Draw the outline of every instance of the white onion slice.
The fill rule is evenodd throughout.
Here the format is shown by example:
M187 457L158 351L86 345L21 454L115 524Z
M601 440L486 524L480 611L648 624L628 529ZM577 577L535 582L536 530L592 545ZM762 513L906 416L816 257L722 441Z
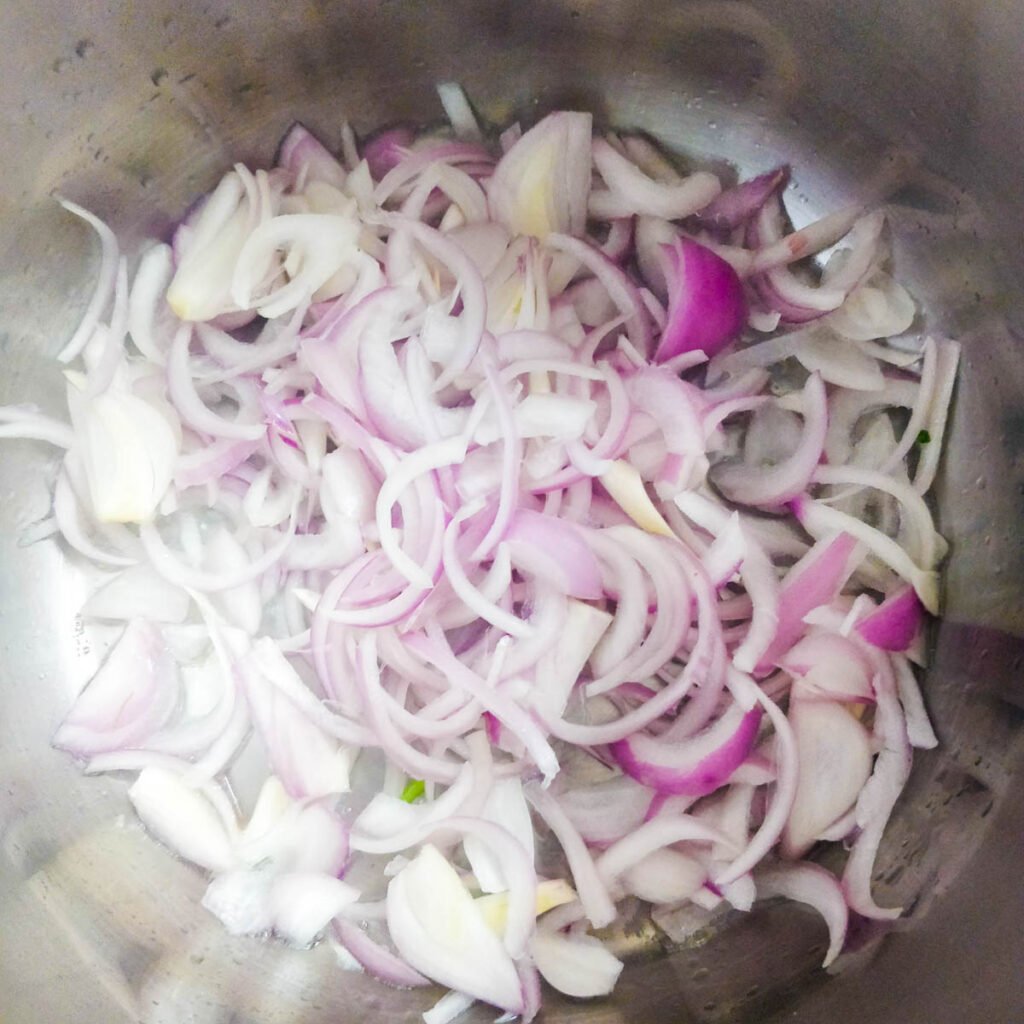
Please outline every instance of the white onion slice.
M534 937L531 948L538 970L548 983L565 994L578 998L595 998L611 992L623 968L623 963L607 950L598 939L588 936L566 937L541 930Z
M782 851L790 858L801 857L822 832L849 810L867 781L871 768L871 749L867 731L842 704L826 701L798 701L791 702L789 714L799 756L800 772L795 800L782 837Z
M176 423L170 413L127 391L113 390L94 397L83 409L74 423L79 435L75 450L81 453L93 509L98 520L107 523L147 522L152 519L172 480L180 446Z
M532 235L542 239L552 233L582 234L585 225L590 176L591 114L561 112L548 116L524 134L500 160L488 185L488 193L492 216L515 234Z
M213 871L226 871L234 865L235 857L230 836L221 818L208 798L200 791L190 788L175 773L156 767L143 768L129 791L129 798L141 820L154 835L186 860Z
M387 912L389 931L401 955L415 969L436 981L515 1013L522 1011L523 999L514 965L499 940L487 926L455 871L433 845L427 844L407 867L392 879L388 887Z

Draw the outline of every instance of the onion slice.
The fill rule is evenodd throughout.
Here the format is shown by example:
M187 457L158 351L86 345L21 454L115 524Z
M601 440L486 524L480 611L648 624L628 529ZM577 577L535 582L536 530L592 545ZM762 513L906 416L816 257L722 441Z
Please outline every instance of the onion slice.
M388 886L387 917L390 934L403 958L416 970L436 981L514 1013L522 1012L523 999L514 965L499 940L487 926L455 871L433 845L426 844L412 862L394 877Z

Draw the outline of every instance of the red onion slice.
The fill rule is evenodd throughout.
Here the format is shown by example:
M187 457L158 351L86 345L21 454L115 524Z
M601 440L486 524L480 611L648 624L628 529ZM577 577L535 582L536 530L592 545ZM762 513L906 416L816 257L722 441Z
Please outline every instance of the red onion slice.
M743 225L762 208L771 197L782 190L789 180L790 170L789 165L784 165L740 183L723 191L694 215L694 220L703 227L719 234L725 234Z
M398 988L412 988L429 986L432 982L372 939L357 924L339 919L333 925L339 941L367 972L382 982Z
M819 540L789 571L780 586L778 610L778 625L775 637L756 667L755 672L760 676L768 673L778 660L805 631L804 617L815 608L830 603L838 594L853 570L852 562L857 558L858 549L856 540L848 534L839 532Z
M597 599L603 596L600 565L580 531L570 523L524 509L519 509L513 515L504 539L514 564L521 569L540 574L569 596L581 599Z
M677 238L672 246L663 246L663 273L669 298L668 317L655 353L655 362L664 362L686 352L702 351L710 358L737 338L746 323L747 310L741 282L734 269L724 260L709 249L687 238Z
M690 740L669 745L643 733L611 744L611 754L627 774L660 793L703 795L718 789L743 761L750 752L760 724L761 712L755 709L745 711L737 704L733 704L718 721L702 734Z
M880 606L857 623L856 631L863 639L877 647L887 651L904 652L911 646L919 632L924 620L924 610L920 600L913 587L905 586L898 589L886 598Z
M778 662L778 666L798 679L792 691L793 699L828 699L843 702L868 703L874 700L871 666L856 644L842 635L822 632L812 632L794 645Z

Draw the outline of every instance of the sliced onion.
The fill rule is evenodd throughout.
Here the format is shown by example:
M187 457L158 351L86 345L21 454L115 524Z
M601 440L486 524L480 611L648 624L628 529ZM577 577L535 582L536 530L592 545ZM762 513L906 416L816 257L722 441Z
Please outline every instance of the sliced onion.
M595 928L606 927L616 918L615 906L585 843L568 816L554 797L538 787L531 787L527 792L530 802L548 825L561 845L573 876L574 883L586 916Z
M533 701L546 717L562 717L574 687L613 620L609 613L579 601L568 601L567 615L561 641L548 650L537 662L535 670L536 695Z
M142 770L127 794L140 818L155 836L186 860L213 871L227 871L235 864L231 839L219 814L207 797L200 791L190 788L174 773L158 767L147 767Z
M295 706L261 671L260 661L272 657L277 663L277 672L293 672L274 643L259 641L244 671L244 688L255 726L263 742L275 774L280 778L290 795L296 798L315 798L348 791L351 756L339 746L336 740L326 735Z
M660 217L670 220L682 219L703 208L721 192L721 185L715 176L706 172L697 172L682 181L668 183L655 181L603 139L596 138L592 146L594 164L608 187L608 192L595 191L590 194L589 213L600 220L637 214Z
M590 177L591 114L560 112L549 115L528 131L506 152L496 167L488 185L488 198L493 218L503 224L514 234L532 235L542 239L553 233L581 236L585 226Z
M96 231L101 244L101 258L96 284L85 312L75 331L58 355L59 362L69 363L79 356L89 342L113 294L118 263L119 247L113 231L100 219L78 205L63 199L59 202L63 208L86 222Z
M872 702L874 698L871 665L861 654L858 645L838 633L812 632L796 643L778 662L779 666L799 680L793 689L793 699L826 699L850 702Z
M567 995L577 998L593 998L606 995L612 991L624 965L598 939L585 935L566 937L541 930L534 937L531 950L538 969L548 984Z
M529 809L523 793L522 783L515 778L499 780L493 786L480 814L484 820L493 822L521 840L532 863L534 854L534 841ZM499 861L485 843L475 836L468 834L463 842L466 856L482 891L486 893L502 892L509 888L509 882L506 878Z
M838 882L829 872L815 864L806 863L795 865L779 865L761 869L756 873L755 878L760 898L779 896L809 905L820 913L825 920L829 933L829 944L822 966L827 967L831 965L842 950L846 937L849 914L842 890Z
M805 490L821 457L827 431L827 398L824 384L818 373L812 373L805 386L802 397L804 429L800 443L789 459L769 468L759 468L729 464L718 466L713 474L714 483L731 499L744 504L771 507L790 501Z
M436 981L514 1013L522 1011L523 1003L518 977L511 959L499 940L484 922L471 897L446 859L428 843L407 867L392 879L388 887L387 906L389 932L403 958L416 970Z
M774 754L776 765L776 778L773 795L760 825L744 849L724 870L716 874L715 881L719 886L728 885L750 872L778 841L795 804L800 775L798 750L794 734L778 706L748 677L734 669L730 669L728 686L733 693L746 707L759 703L766 713L775 731Z
M876 529L851 516L816 501L799 498L790 503L790 507L801 523L813 536L820 537L839 531L845 531L862 543L894 571L913 586L926 610L934 614L938 612L939 597L937 573L933 570L926 570L915 564L907 553L893 540Z
M343 908L355 902L359 896L359 891L336 878L314 873L288 873L275 880L270 897L270 905L274 918L274 931L293 946L308 947Z
M83 757L127 747L138 747L167 723L177 708L180 695L180 686L177 666L159 629L145 619L132 619L100 668L79 697L53 737L54 745Z
M377 943L355 924L351 922L339 920L334 925L339 941L366 971L384 983L400 988L410 988L427 986L432 983L394 954Z
M184 590L167 582L149 566L139 565L124 569L93 592L82 607L82 616L99 619L128 620L137 617L153 622L179 624L185 621L189 611L190 599Z
M664 815L649 820L625 837L609 847L598 860L598 870L605 880L612 880L654 852L679 842L722 843L731 846L730 840L717 829L688 815Z
M905 714L908 739L913 747L921 749L934 749L939 742L931 723L912 667L906 659L897 657L892 659L897 678L898 695Z
M225 175L203 205L194 224L179 229L179 235L184 234L187 240L178 248L176 235L177 267L166 294L168 304L180 319L188 321L207 321L235 309L231 296L231 284L234 267L245 243L254 226L256 215L251 209L241 177L236 170Z
M520 508L513 514L505 539L513 564L521 569L541 574L569 596L582 599L596 599L603 596L600 565L580 532L572 524Z
M218 919L230 935L258 935L270 932L274 924L274 914L270 904L270 895L273 877L268 871L236 870L220 874L211 881L202 898L202 906Z
M730 232L744 224L762 208L769 198L784 188L789 179L790 169L786 164L775 169L726 189L695 214L695 219L700 225L718 233Z
M818 373L828 383L855 390L878 391L884 387L884 377L877 361L858 347L836 337L817 332L803 338L796 351L796 357L807 370Z
M81 451L92 507L99 521L107 523L147 522L152 519L172 480L180 446L177 425L173 413L127 391L113 390L94 397L76 418L78 437L76 449Z
M651 853L624 873L623 882L629 891L638 897L654 904L673 904L689 899L704 885L707 878L707 870L699 860L673 848L662 848Z
M663 274L669 299L668 318L655 354L655 361L663 362L685 352L699 350L711 357L737 338L747 320L747 308L740 279L731 266L709 249L689 239L677 238L672 246L663 247Z
M476 1001L473 997L461 992L450 991L435 1003L433 1007L422 1014L425 1024L448 1024L469 1009Z
M911 646L923 625L923 608L914 587L906 586L898 589L888 596L878 608L859 621L855 628L862 638L875 646L887 651L904 652Z
M609 297L625 318L625 324L630 341L642 353L646 354L650 350L651 330L648 313L637 288L625 273L598 250L584 242L563 233L550 233L546 239L547 246L574 258L600 281L607 291Z
M871 750L867 732L842 704L826 701L793 701L788 712L799 755L800 772L795 801L782 837L782 853L789 858L801 857L822 833L853 806L871 771Z
M815 608L829 603L837 596L853 570L852 562L857 556L857 542L851 535L837 531L819 540L789 571L779 587L778 624L775 637L755 669L757 675L766 674L805 631L804 617Z
M559 805L566 817L587 843L603 846L622 837L646 819L653 791L626 775L618 775L609 779L587 785L576 785L559 796Z
M627 774L659 792L676 794L703 795L719 788L749 754L759 727L761 715L759 710L745 711L735 703L716 723L700 736L680 743L665 744L650 736L639 734L613 744L610 749L613 756Z
M281 142L277 156L277 164L287 169L299 180L305 183L316 181L325 183L339 189L345 184L346 176L345 169L318 139L301 123L296 122L286 133Z
M294 214L273 217L255 229L245 240L237 256L231 281L232 300L242 309L255 308L261 316L272 318L292 311L302 303L311 301L315 292L344 267L353 263L358 255L358 225L353 218L329 214ZM297 267L295 275L285 284L267 291L262 287L276 254L283 249L288 249L288 259L294 259Z
M841 308L828 317L828 326L843 337L859 341L871 341L878 338L887 338L902 334L910 328L916 314L916 307L908 292L885 272L877 272L870 278L862 282L848 297Z
M174 272L171 246L159 244L151 247L143 255L136 271L129 297L129 319L128 328L133 342L143 356L156 363L163 363L174 332L173 324L166 302L165 295Z

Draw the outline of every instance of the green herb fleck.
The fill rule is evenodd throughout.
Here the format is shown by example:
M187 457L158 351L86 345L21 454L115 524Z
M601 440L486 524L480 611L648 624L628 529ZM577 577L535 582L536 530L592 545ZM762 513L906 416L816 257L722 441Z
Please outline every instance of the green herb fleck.
M425 784L423 780L417 779L410 779L404 788L401 794L401 800L411 804L421 797L425 795Z
M931 436L928 430L923 429L919 431L915 442L920 445L925 445L931 442Z

